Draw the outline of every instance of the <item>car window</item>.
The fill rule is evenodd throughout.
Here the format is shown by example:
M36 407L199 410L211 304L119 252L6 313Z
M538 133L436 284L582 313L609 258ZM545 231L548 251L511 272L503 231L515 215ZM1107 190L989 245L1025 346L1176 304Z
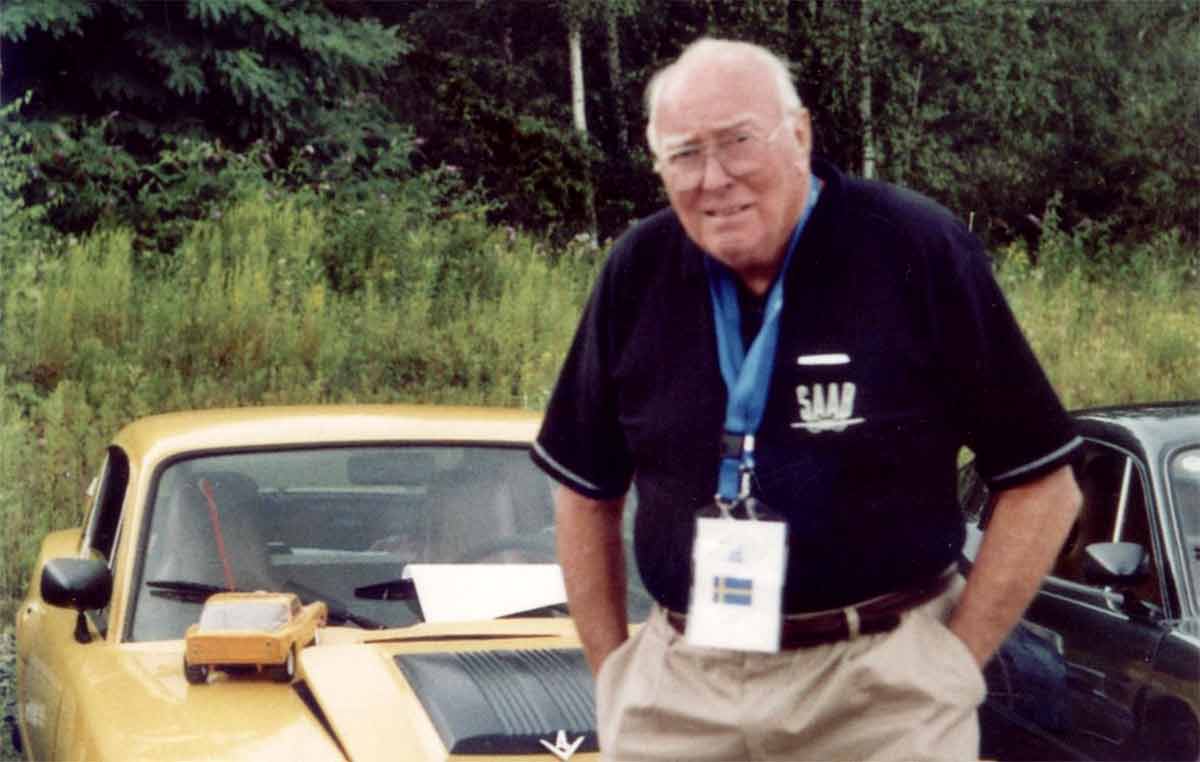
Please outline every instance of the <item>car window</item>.
M1168 477L1176 519L1181 530L1181 539L1184 544L1184 556L1188 562L1193 592L1200 589L1200 447L1192 447L1177 453L1171 458L1168 469Z
M110 447L91 490L92 502L89 511L83 539L84 549L94 557L110 561L115 547L121 515L121 509L128 481L128 459L120 448Z
M1144 471L1136 459L1124 452L1097 442L1085 442L1082 453L1075 466L1075 476L1083 497L1080 514L1067 539L1052 572L1055 576L1081 584L1092 584L1086 573L1087 547L1095 543L1130 542L1140 544L1149 555L1148 572L1133 592L1143 601L1161 609L1163 602L1150 515Z
M547 586L546 567L556 563L551 482L531 461L524 445L399 446L331 447L218 454L177 461L164 468L156 479L132 617L126 638L137 641L179 638L198 617L205 597L222 590L295 592L303 602L325 600L334 623L404 627L422 621L442 600L420 600L414 589L447 568L465 581L453 595L466 600L487 588L502 594ZM565 605L534 606L534 615L564 615Z
M289 605L282 601L236 601L217 604L210 603L203 608L199 621L199 630L204 631L257 630L270 632L280 629L290 621Z
M116 573L115 562L115 551L121 524L122 508L129 478L128 458L121 449L115 446L109 448L99 473L93 482L91 494L92 498L82 540L84 555L106 561L114 577ZM109 608L88 612L99 632L106 634Z
M989 498L989 492L983 479L978 473L972 462L959 469L958 476L958 499L967 520L976 524L982 524L985 518L986 508Z

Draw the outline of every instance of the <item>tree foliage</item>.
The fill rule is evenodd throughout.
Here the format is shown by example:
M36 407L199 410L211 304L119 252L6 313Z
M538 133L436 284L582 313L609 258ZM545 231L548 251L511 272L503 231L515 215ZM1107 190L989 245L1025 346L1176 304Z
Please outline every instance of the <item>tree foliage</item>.
M1196 52L1200 47L1200 0L1068 3L913 0L473 0L453 3L332 0L8 0L0 9L4 97L34 92L22 118L32 120L40 198L59 227L78 231L107 217L203 214L232 178L247 175L232 154L251 156L261 172L324 193L376 198L417 171L436 170L491 198L493 222L572 235L589 227L592 206L602 235L612 235L664 202L643 141L642 87L652 73L702 33L762 42L789 59L802 97L813 114L817 150L848 170L861 172L868 157L878 177L916 188L945 203L993 243L1036 238L1052 199L1063 226L1107 224L1120 235L1143 241L1161 230L1179 228L1186 242L1200 241L1200 109ZM573 132L567 38L571 28L579 31L586 87L587 136Z
M996 242L1037 235L1046 206L1057 193L1063 221L1069 226L1114 218L1134 238L1144 239L1164 228L1180 227L1192 242L1200 240L1200 148L1197 52L1200 48L1200 5L1194 0L1167 0L1151 3L996 3L985 0L713 0L690 7L691 17L671 31L671 47L702 32L748 39L767 45L790 59L800 93L813 115L817 150L851 171L862 168L865 134L875 136L877 175L930 194L973 223L975 229ZM864 86L875 124L863 124Z
M0 10L0 29L5 40L5 90L34 90L33 118L53 118L65 115L95 117L115 112L121 129L137 132L149 142L162 133L198 132L242 147L260 138L282 144L311 132L323 110L359 107L353 96L382 85L382 73L407 47L396 30L383 27L375 18L342 18L317 0L197 0L146 2L111 0L8 0Z
M196 209L219 184L212 183L195 198L183 198L206 181L189 176L165 205L146 207L147 194L170 192L170 168L179 166L181 154L216 178L232 161L229 151L255 155L267 169L289 167L304 174L296 179L316 185L379 172L407 170L408 132L383 106L384 72L408 47L397 31L370 17L352 18L317 0L197 0L146 2L119 0L8 0L0 9L0 34L4 39L3 93L32 91L33 97L26 110L41 173L40 191L55 223L64 230L82 230L107 219L128 220L142 212L171 215L185 207Z

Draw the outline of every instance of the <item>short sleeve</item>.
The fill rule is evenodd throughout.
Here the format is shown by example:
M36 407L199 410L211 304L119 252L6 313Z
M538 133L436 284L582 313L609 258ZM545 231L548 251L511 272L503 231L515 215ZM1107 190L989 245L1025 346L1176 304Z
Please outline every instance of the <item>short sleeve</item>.
M1082 440L1076 434L1073 424L1021 330L991 270L991 266L976 239L964 230L957 237L953 263L940 271L951 277L939 282L935 296L948 387L945 391L968 447L974 452L978 471L993 489L1002 489L1027 482L1067 463Z
M619 321L622 309L618 301L616 254L615 250L592 291L554 389L532 452L533 461L555 480L582 494L595 499L610 499L625 495L632 477L632 458L619 422L616 387L611 372L619 352Z

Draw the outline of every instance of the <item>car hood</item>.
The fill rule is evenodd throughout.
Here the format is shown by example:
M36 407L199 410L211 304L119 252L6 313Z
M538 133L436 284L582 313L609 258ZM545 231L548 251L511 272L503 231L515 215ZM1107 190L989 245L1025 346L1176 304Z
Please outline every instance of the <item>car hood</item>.
M320 643L299 652L297 678L293 684L274 683L265 678L214 673L206 685L187 685L182 672L182 642L131 645L121 674L109 675L109 691L150 697L145 705L129 704L111 718L122 728L116 758L260 760L278 759L422 760L510 758L587 760L597 758L592 678L568 619L512 619L466 625L426 624L401 630L369 631L339 628L322 629ZM141 691L120 684L127 680L141 682ZM146 712L141 722L128 720L140 712Z

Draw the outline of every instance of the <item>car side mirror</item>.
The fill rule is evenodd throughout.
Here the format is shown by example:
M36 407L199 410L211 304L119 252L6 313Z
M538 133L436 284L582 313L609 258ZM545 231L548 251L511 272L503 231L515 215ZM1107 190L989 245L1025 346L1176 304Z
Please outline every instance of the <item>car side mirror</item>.
M42 599L47 603L57 607L76 609L78 613L75 630L75 639L81 643L91 642L91 636L87 628L84 611L105 608L111 599L112 585L111 572L105 562L97 559L65 558L49 559L43 566L40 585Z
M1115 585L1136 583L1144 576L1147 570L1148 553L1141 544L1129 542L1092 543L1086 547L1085 577L1092 582Z

